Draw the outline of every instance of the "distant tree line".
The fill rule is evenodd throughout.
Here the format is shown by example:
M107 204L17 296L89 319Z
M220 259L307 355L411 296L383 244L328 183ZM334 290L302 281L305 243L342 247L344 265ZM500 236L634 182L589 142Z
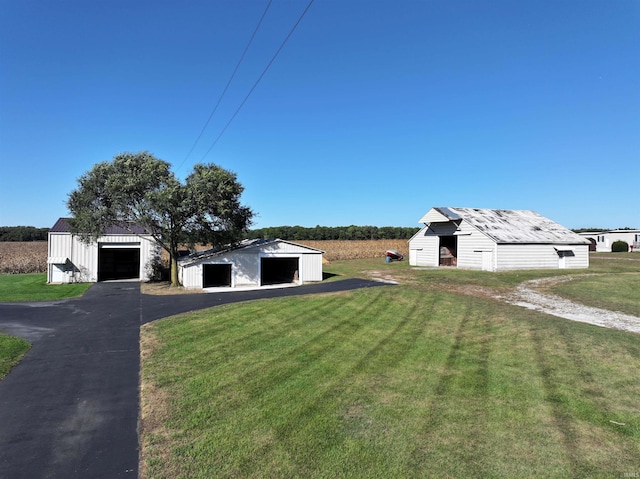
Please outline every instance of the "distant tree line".
M572 229L571 231L576 232L574 233L591 232L600 232L616 230L634 230L638 228L627 227L629 226L625 227L617 228L584 228Z
M250 230L246 236L250 239L277 238L285 240L373 240L396 239L409 239L420 229L416 227L397 227L387 226L383 227L371 226L348 226L328 227L319 225L314 227L290 226L279 226ZM0 226L0 242L47 241L49 228L38 228L30 226ZM577 233L587 231L607 231L611 228L580 228L571 230ZM620 230L633 229L628 227L620 228Z
M387 226L383 227L371 226L350 226L328 227L319 225L314 227L290 226L271 227L251 230L245 235L250 239L277 238L285 240L374 240L397 239L409 239L420 229L416 227L397 227ZM0 242L19 241L47 241L49 228L38 228L30 226L0 226Z
M249 231L247 237L251 239L277 238L285 240L374 240L397 239L409 239L420 229L416 227L398 227L386 226L382 227L372 226L357 226L353 225L349 226L328 227L319 225L314 227L290 226L283 226L262 228Z
M0 226L0 242L17 242L40 241L47 241L49 228L38 228L30 226Z

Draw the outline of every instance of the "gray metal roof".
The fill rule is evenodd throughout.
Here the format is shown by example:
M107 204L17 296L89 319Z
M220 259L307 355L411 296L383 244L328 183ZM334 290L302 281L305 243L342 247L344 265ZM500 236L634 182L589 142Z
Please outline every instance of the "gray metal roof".
M125 235L129 234L138 235L143 235L148 234L147 230L142 226L134 224L131 224L126 228L122 226L114 225L110 226L106 229L105 234L120 235ZM71 233L70 218L59 218L54 225L49 231L51 233Z
M588 244L589 241L557 223L531 210L507 210L451 207L438 207L431 209L440 213L449 221L456 221L462 219L496 242L501 243L533 243Z
M236 251L265 246L270 244L281 243L287 243L302 248L307 249L315 253L323 253L323 251L308 246L279 239L246 239L234 245L227 245L223 247L210 249L193 253L178 259L184 266L206 259L222 255L232 251Z

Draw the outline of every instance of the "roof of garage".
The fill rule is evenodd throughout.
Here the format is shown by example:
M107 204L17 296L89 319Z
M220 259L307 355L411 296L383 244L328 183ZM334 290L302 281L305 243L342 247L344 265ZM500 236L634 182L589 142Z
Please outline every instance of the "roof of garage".
M229 245L219 248L215 248L190 254L179 259L180 263L185 266L218 256L221 256L230 252L241 252L246 250L264 248L274 245L281 244L287 244L303 250L308 253L319 254L325 253L322 250L280 239L252 239L250 240L244 240L239 243L233 245Z
M451 221L456 222L463 220L470 224L497 243L552 243L575 244L588 244L587 240L570 230L531 210L501 210L474 208L434 207L426 213L420 221L426 224Z
M143 227L139 225L131 223L126 227L115 225L110 226L106 229L105 234L124 235L128 234L141 235L148 234L147 230ZM54 233L72 233L70 222L71 218L59 218L49 232Z

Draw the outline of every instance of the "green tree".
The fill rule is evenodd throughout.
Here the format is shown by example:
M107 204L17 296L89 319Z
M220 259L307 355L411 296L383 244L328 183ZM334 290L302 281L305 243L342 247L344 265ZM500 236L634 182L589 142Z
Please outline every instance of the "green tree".
M615 240L612 244L611 251L614 252L628 252L629 250L629 245L627 242L620 240L616 241Z
M197 164L184 182L180 182L170 170L170 164L146 152L117 154L112 161L98 163L78 179L78 188L69 194L67 205L73 217L71 224L72 231L86 242L94 242L112 225L117 225L133 232L136 225L143 227L170 256L172 285L178 286L177 258L179 245L201 243L216 247L238 241L250 226L253 215L252 210L239 202L244 188L238 181L235 174L214 164Z

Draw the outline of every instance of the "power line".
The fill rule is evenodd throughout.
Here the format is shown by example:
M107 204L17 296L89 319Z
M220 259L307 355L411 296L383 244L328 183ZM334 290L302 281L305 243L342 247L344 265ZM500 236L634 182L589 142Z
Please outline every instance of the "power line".
M257 24L244 50L231 75L206 122L192 146L182 162L177 169L183 166L195 148L218 108L238 70L260 27L271 5L272 0L269 0L264 11Z
M231 117L220 133L203 156L200 161L203 161L204 159L217 143L226 131L237 115L255 89L266 73L293 33L311 6L314 0L310 0L308 4L286 37L254 84L250 90Z

